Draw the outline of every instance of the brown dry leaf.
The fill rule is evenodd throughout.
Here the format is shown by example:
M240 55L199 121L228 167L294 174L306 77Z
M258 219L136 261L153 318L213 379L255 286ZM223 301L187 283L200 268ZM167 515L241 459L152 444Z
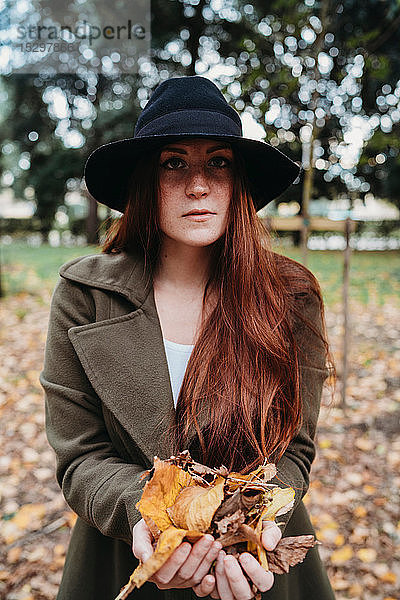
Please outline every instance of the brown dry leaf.
M239 527L245 520L245 516L242 510L238 508L233 514L227 515L220 519L217 523L217 532L221 535L225 534L229 531L237 531Z
M288 573L290 565L291 567L303 561L309 549L319 543L314 537L313 535L300 535L302 536L282 537L273 551L268 551L267 554L270 571L279 574Z
M155 456L153 476L144 486L141 500L136 504L157 542L154 553L144 564L140 563L132 575L128 584L121 591L116 600L125 600L132 590L143 585L168 559L184 538L193 544L206 533L211 533L226 547L229 554L240 555L238 544L247 542L248 551L255 555L264 569L269 571L269 560L261 538L264 520L273 521L277 514L283 514L293 507L295 492L291 487L285 489L265 483L277 473L275 465L262 465L253 472L243 476L239 473L227 473L226 468L212 469L194 462L187 450L163 462ZM296 543L282 545L275 561L279 569L302 561L308 549L309 536L300 536Z
M169 516L176 527L201 531L205 532L209 529L214 514L220 505L224 498L224 480L219 478L221 481L215 485L205 488L198 486L191 486L184 489L179 493L173 506L166 509Z
M191 485L195 485L194 481L190 475L175 465L169 464L155 457L154 462L154 473L150 481L147 481L143 489L141 500L137 502L136 507L140 512L153 520L159 530L163 531L173 524L168 514L166 509L172 506L181 490Z
M158 541L161 531L151 517L145 514L144 516L143 514L143 518L145 521L150 530L153 537L156 541Z

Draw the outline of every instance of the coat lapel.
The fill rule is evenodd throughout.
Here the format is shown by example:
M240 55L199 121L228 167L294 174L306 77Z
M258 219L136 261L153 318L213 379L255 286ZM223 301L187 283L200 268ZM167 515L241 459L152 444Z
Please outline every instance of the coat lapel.
M60 269L60 275L85 284L118 292L130 300L135 307L131 312L109 319L70 328L68 334L85 372L98 396L142 450L152 465L155 454L164 459L171 455L172 448L166 435L166 429L172 421L175 411L168 367L162 336L161 326L155 303L152 278L140 256L135 257L123 253L114 256L102 254L86 257L78 262L74 259ZM189 435L188 447L195 436L194 426ZM204 427L208 422L204 414L199 424Z

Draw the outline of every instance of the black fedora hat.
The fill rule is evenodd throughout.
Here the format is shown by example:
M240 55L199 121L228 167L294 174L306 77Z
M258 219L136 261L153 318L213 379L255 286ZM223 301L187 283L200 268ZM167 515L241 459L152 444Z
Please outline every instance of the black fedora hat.
M218 87L210 80L201 75L168 78L156 87L139 117L134 130L134 137L111 142L97 148L89 155L84 168L85 183L89 192L97 201L121 212L125 210L128 182L136 161L147 151L154 149L177 139L198 137L225 140L231 144L234 150L238 150L243 157L254 203L257 211L281 194L299 175L301 167L277 149L265 142L243 137L242 126L239 115L227 102Z

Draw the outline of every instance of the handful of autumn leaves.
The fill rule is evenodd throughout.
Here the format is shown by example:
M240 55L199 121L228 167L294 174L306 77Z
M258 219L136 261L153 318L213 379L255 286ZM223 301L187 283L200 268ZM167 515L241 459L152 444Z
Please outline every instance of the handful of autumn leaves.
M125 600L135 588L139 588L164 564L184 539L194 543L206 533L212 534L222 545L226 553L236 556L245 551L253 554L264 568L278 574L289 572L289 567L303 561L308 549L319 543L312 534L281 538L273 551L266 551L261 542L263 520L272 520L293 508L295 491L290 487L284 488L268 483L276 474L276 466L271 463L262 465L247 475L228 471L227 467L211 468L194 461L186 449L177 456L163 461L155 456L153 468L145 472L144 477L152 474L151 479L145 483L141 499L136 505L157 543L154 552L143 564L141 561L115 600ZM248 578L257 599L262 595ZM209 572L214 574L215 562Z

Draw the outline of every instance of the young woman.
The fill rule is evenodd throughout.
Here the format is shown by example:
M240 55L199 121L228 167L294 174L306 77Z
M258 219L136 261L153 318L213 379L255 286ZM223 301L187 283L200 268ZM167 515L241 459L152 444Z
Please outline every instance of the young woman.
M307 268L272 251L269 236L255 213L291 184L300 172L296 164L269 144L243 138L239 117L213 83L199 76L168 79L158 86L138 119L133 138L104 145L90 155L85 170L85 181L92 196L124 214L110 229L100 254L70 260L60 268L60 279L53 293L44 365L40 378L46 397L46 431L57 458L57 478L69 505L78 515L67 554L58 600L113 599L138 563L153 552L152 535L135 507L144 485L143 471L151 467L155 455L163 458L187 448L195 459L210 465L250 472L267 458L277 464L278 473L272 482L291 486L297 491L292 509L262 533L264 546L271 551L283 535L315 534L302 499L308 488L323 382L334 368L326 337L323 305L319 283ZM226 554L210 535L192 545L185 541L151 579L131 595L138 598L188 599L199 597L239 600L255 597L245 573L266 598L276 600L332 600L334 595L316 546L309 550L304 561L282 576L266 572L252 555L244 552L238 560ZM208 572L216 559L215 578Z

